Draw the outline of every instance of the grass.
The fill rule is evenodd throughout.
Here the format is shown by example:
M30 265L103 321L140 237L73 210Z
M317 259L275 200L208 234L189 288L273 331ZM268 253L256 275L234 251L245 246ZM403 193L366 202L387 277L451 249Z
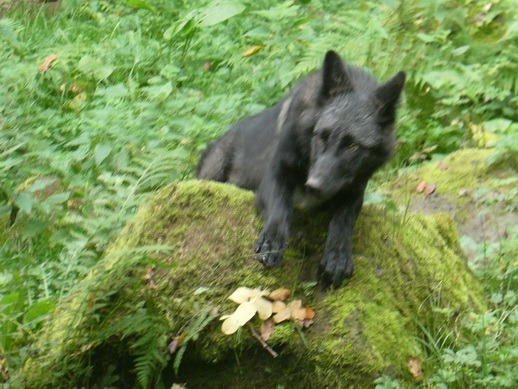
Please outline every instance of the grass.
M496 146L516 157L517 97L516 16L513 1L481 2L408 1L362 2L347 7L326 0L274 2L270 0L227 2L214 6L208 1L90 1L64 0L60 11L50 17L41 10L15 10L0 20L0 139L0 223L7 226L14 208L19 209L14 225L0 229L0 352L6 360L0 363L0 373L5 378L20 365L47 314L102 255L107 245L134 213L146 194L172 181L192 177L201 149L238 119L276 103L300 77L319 66L325 50L334 48L356 64L368 67L383 80L404 69L410 73L406 99L401 108L399 137L402 142L395 160L383 176L394 175L399 167L413 163L412 154L437 143L437 153L446 153L465 144L475 144L474 136L489 132L498 139ZM471 336L431 354L438 366L432 382L461 382L478 385L489 376L507 377L516 370L506 368L517 356L510 340L516 339L516 264L507 248L516 241L510 239L480 263L489 298L495 301L488 317L474 319ZM481 364L461 364L458 352L473 345L475 353L464 353ZM51 53L57 58L45 73L37 69ZM456 11L445 14L443 5Z

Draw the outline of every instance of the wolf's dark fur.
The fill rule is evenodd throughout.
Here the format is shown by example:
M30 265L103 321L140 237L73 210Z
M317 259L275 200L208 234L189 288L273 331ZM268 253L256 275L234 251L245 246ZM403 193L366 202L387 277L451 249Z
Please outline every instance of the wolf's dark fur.
M335 52L329 51L325 57L322 69L307 77L284 99L275 106L240 121L218 140L211 144L203 154L198 169L198 178L232 183L240 187L256 191L256 203L267 223L254 244L259 261L269 268L279 263L287 244L294 202L312 202L327 208L332 214L323 256L320 263L320 277L323 284L338 287L344 278L350 277L353 271L352 252L352 234L354 225L361 208L366 185L373 173L393 155L395 142L394 125L397 102L405 81L405 75L402 71L384 84L378 85L372 76L360 69L344 63Z

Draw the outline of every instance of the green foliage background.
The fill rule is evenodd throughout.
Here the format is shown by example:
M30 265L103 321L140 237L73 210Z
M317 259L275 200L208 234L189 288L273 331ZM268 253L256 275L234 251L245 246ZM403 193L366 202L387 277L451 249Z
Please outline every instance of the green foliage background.
M446 153L466 145L493 145L516 159L518 155L518 23L515 0L398 0L343 2L323 0L286 1L258 0L225 1L139 0L88 1L64 0L60 11L50 16L42 9L13 10L0 19L0 243L0 351L14 370L27 353L26 343L36 336L42 321L75 282L99 259L108 243L133 214L145 194L172 181L192 177L198 156L205 146L238 119L274 104L303 76L319 67L325 51L332 48L356 65L367 67L382 81L403 69L409 76L399 120L399 151L384 173L394 176L399 168L419 162L420 151L437 144L436 154ZM41 72L37 67L52 53L58 57L47 72ZM19 209L15 225L6 227L13 208Z

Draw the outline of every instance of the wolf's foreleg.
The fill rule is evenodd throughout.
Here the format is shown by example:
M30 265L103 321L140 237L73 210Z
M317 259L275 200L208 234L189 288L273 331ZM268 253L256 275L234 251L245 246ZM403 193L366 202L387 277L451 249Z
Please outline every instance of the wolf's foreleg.
M337 204L329 225L329 229L323 256L320 262L319 271L321 281L324 286L330 286L339 287L343 280L352 276L354 267L352 257L352 238L355 222L360 212L362 206L365 188L365 184L362 187L352 193L348 193L346 197Z

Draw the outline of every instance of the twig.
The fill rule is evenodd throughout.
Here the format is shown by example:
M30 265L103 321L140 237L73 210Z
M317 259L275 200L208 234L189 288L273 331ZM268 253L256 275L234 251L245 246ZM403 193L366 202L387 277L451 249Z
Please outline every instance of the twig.
M271 354L273 358L276 358L279 354L269 346L264 340L259 333L258 333L250 322L247 322L247 325L250 330L252 334L260 343L263 347L265 349Z

